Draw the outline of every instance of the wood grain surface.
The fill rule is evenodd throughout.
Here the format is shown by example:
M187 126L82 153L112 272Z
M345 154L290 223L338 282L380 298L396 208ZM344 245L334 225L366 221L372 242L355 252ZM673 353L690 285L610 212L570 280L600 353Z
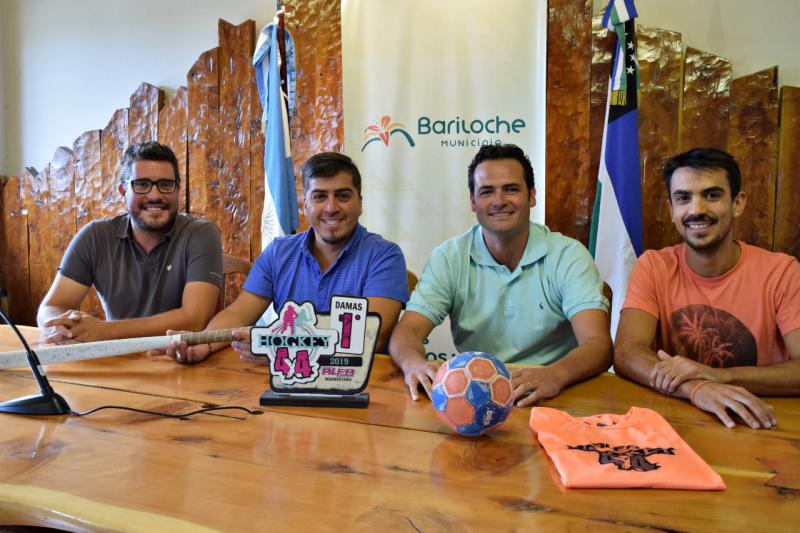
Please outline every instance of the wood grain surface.
M251 155L252 85L254 81L254 73L251 62L255 44L255 23L251 19L237 26L219 20L219 33L220 81L219 88L220 110L219 135L221 156L220 165L220 194L221 208L217 215L217 224L222 234L222 242L225 253L249 260L251 255L250 237L251 223L250 217ZM231 279L226 279L226 298L236 298L241 290L241 283L236 283Z
M18 176L11 176L3 188L3 200L4 218L2 228L2 238L3 252L0 256L5 274L6 288L8 292L8 311L11 319L16 323L21 324L34 325L36 308L30 299L28 241L28 212L22 194L22 183Z
M215 221L220 207L220 179L219 175L220 151L218 130L219 118L219 48L214 48L201 54L187 74L188 100L188 174L187 185L189 193L189 203L188 210L191 215Z
M781 91L780 137L776 202L774 250L793 255L800 258L800 212L800 87L783 86Z
M130 98L128 133L130 145L147 141L158 141L158 120L159 112L164 104L165 94L163 90L148 83L144 82L134 91Z
M683 96L679 152L699 147L709 147L725 150L727 145L730 111L730 90L732 75L732 63L727 59L687 46L684 63Z
M290 122L291 141L294 171L296 177L298 202L301 207L303 199L301 166L313 155L323 151L342 152L344 148L343 135L343 105L341 39L341 0L288 0L283 3L286 12L285 25L295 40L297 81L296 88L296 106ZM299 231L306 229L308 225L302 210L299 215Z
M83 133L73 142L76 232L82 228L88 222L109 211L108 206L117 205L121 206L117 184L117 178L113 175L103 175L102 168L102 133L99 129ZM81 304L80 309L100 317L104 317L104 313L95 289L92 287L86 297Z
M680 238L672 223L662 176L664 162L677 153L680 106L682 55L681 33L641 25L637 25L637 56L640 68L639 132L642 187L643 235L645 249L653 248L657 249L680 242Z
M102 183L95 186L94 189L112 192L93 197L95 201L91 215L92 220L112 217L124 211L124 204L118 192L118 187L120 175L120 170L124 152L128 145L128 108L116 110L101 134L101 167Z
M158 142L169 146L175 154L178 161L179 176L181 181L180 185L179 212L184 213L186 209L188 194L188 185L187 181L188 173L187 123L188 105L188 89L181 86L167 102L158 114Z
M590 108L592 41L591 0L576 1L558 0L549 2L548 17L547 56L546 169L547 183L545 189L545 223L552 230L588 243L592 205L598 177L589 175Z
M219 135L221 151L220 180L221 211L218 215L217 223L222 233L223 246L226 253L246 259L250 258L250 175L251 85L252 71L251 60L254 47L255 24L251 19L236 27L220 19L219 23L220 61L220 114Z
M251 529L257 522L278 529L396 530L412 527L422 530L473 531L517 529L570 530L596 528L625 531L652 528L674 531L765 530L791 530L796 524L800 484L794 474L800 466L796 445L800 430L796 399L770 398L779 423L773 430L729 429L684 401L668 398L608 373L577 385L545 404L581 416L606 412L623 413L632 405L658 410L676 430L727 482L725 492L561 489L551 463L528 427L529 409L515 409L505 424L485 437L472 439L455 436L439 422L427 400L410 401L398 369L385 357L378 356L368 390L371 400L367 409L269 407L240 421L237 411L195 417L181 422L121 411L102 411L85 418L30 418L5 415L0 450L0 518L11 524L45 524L55 517L61 527L145 531L162 522L167 527L201 526L221 530ZM256 408L258 396L266 387L264 368L244 363L229 349L196 366L179 366L164 357L129 356L50 367L52 383L77 411L110 404L181 413L202 405L237 404ZM34 383L24 371L0 371L0 398L10 398L34 391ZM0 328L0 349L16 349L9 335Z
M738 162L742 176L742 190L747 193L747 205L742 215L734 222L734 237L767 249L772 249L775 215L778 144L778 107L777 66L733 80L731 90L731 108L728 150Z

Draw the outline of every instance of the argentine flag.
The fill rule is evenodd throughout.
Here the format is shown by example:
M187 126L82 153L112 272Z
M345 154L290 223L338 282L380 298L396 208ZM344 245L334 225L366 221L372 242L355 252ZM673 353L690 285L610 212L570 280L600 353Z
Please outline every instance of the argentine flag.
M613 293L611 313L611 334L613 339L616 333L620 311L624 302L629 276L634 263L643 250L641 188L638 129L637 92L639 84L634 25L634 19L637 15L633 0L612 0L607 7L602 24L616 33L617 41L613 57L595 203L593 210L589 247L602 278L610 287Z
M298 209L295 180L291 156L288 117L294 106L295 70L293 41L288 31L284 29L284 37L288 95L284 95L281 89L281 73L280 52L278 42L278 23L272 23L261 29L253 59L258 89L263 108L262 123L266 136L264 157L265 173L265 193L262 220L262 250L277 236L293 233L298 227Z

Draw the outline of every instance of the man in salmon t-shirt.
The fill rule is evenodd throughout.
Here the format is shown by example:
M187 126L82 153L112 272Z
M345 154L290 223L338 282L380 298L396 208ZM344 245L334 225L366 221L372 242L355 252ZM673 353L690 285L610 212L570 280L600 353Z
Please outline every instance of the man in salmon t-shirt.
M648 250L638 260L632 272L617 332L614 364L617 372L663 393L690 400L698 408L713 413L728 427L734 427L733 412L752 428L769 428L777 424L771 408L757 396L800 396L800 264L794 257L769 251L732 239L733 219L739 217L745 208L746 196L740 189L741 178L738 165L728 153L713 149L694 149L668 160L664 172L672 220L685 243L659 250Z

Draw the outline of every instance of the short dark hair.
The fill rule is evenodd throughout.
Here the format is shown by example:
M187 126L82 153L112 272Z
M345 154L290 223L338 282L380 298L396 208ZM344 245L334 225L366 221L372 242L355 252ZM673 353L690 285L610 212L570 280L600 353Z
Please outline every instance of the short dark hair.
M668 197L671 203L671 179L675 171L682 167L687 167L695 169L720 169L725 171L729 184L732 198L736 198L741 189L741 178L740 169L734 158L728 152L713 148L695 148L670 158L665 164L663 174Z
M470 192L474 194L474 173L477 166L481 163L488 160L509 159L514 159L520 163L524 172L524 179L529 191L534 188L534 173L530 160L521 148L513 144L491 144L482 146L472 160L468 168L468 185Z
M361 197L361 177L357 167L350 157L343 154L332 152L322 152L314 155L306 161L302 168L303 191L308 192L309 184L310 180L316 178L331 178L340 172L347 172L351 176L353 184Z
M131 178L133 162L141 160L148 161L158 161L169 162L173 168L175 179L180 184L180 176L177 159L171 148L167 146L154 141L141 142L130 146L125 150L121 166L119 179L121 183L126 181Z

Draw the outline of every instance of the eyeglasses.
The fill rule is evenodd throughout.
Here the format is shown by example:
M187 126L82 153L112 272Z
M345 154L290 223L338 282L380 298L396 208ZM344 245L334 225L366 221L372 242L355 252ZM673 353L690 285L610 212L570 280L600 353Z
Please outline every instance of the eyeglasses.
M133 191L138 194L148 194L152 189L153 185L157 186L158 191L164 194L174 193L178 187L178 181L173 179L160 179L156 181L152 181L148 179L131 179L126 181L130 184Z

